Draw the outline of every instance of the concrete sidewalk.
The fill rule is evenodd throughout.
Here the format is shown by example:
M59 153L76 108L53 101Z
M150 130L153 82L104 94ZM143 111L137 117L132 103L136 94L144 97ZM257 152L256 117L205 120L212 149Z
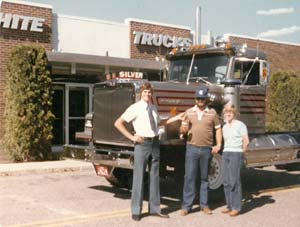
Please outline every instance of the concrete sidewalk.
M67 160L51 161L38 162L18 163L10 163L0 164L0 176L15 176L30 175L37 174L52 173L75 172L83 172L93 174L95 174L94 169L92 163L81 160L65 159Z

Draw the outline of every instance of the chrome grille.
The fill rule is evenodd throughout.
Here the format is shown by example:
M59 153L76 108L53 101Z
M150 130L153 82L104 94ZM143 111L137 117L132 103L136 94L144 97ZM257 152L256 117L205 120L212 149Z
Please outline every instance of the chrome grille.
M123 136L121 134L114 126L115 121L126 109L129 106L133 103L135 99L134 92L134 85L130 83L114 84L112 87L109 83L104 83L95 85L94 90L94 100L93 129L93 141L97 143L120 143L131 144L131 142ZM129 130L133 130L131 124L127 126Z

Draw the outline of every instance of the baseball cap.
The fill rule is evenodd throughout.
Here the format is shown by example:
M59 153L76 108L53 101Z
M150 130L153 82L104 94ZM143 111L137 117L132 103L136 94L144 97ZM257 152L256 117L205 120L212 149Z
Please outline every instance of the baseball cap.
M195 97L198 98L207 98L208 96L208 90L210 90L206 87L198 87L195 92Z

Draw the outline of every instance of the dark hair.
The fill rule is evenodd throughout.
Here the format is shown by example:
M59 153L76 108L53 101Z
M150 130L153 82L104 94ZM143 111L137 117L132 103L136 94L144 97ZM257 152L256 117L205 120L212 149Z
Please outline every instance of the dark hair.
M151 84L149 82L145 82L141 87L141 92L143 92L145 90L151 90L151 92L153 92L153 88Z

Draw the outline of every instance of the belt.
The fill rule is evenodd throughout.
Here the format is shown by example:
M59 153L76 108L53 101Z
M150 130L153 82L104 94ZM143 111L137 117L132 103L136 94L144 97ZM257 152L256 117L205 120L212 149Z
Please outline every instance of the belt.
M160 136L155 136L153 137L144 137L143 136L144 140L148 140L153 141L158 139L159 137Z

